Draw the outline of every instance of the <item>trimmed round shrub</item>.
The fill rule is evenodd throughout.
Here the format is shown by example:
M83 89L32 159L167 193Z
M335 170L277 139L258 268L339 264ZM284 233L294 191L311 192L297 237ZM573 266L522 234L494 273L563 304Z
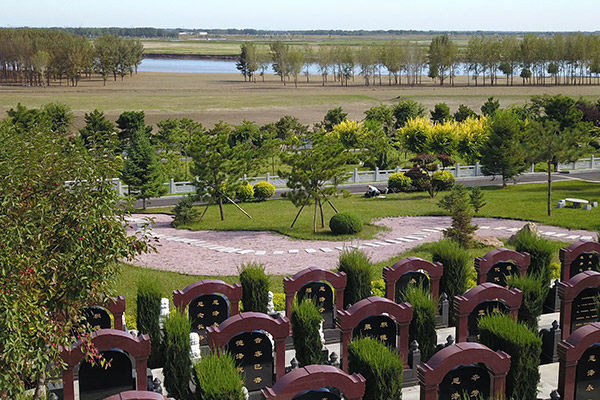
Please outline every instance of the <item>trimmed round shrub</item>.
M384 344L377 340L368 337L354 340L348 345L348 368L350 373L360 373L366 380L365 394L362 400L382 400L401 399L402 384L403 378L403 362L396 351L389 348Z
M363 251L357 249L343 250L339 257L338 268L339 272L345 272L347 276L347 283L344 292L344 297L345 305L349 304L353 304L361 300L371 296L371 280L374 274L373 267L371 261Z
M337 235L346 234L352 234L360 232L362 229L362 221L359 216L355 213L351 212L343 212L335 214L329 221L329 226L332 232Z
M241 265L238 270L241 284L243 289L242 294L242 300L244 307L244 311L249 312L249 311L267 313L268 296L269 286L269 279L265 273L264 266L255 262Z
M322 345L319 330L320 325L323 318L314 302L310 299L304 299L299 305L296 301L291 313L290 320L292 327L292 335L296 358L300 364L300 366L304 366L314 364L321 364L323 361Z
M256 183L253 188L254 190L254 198L259 201L263 201L270 198L274 195L275 191L275 187L268 182L262 181Z
M435 191L439 191L450 190L455 183L455 179L453 175L450 171L445 170L441 170L433 173L431 177L431 185L434 187Z
M412 183L411 177L406 176L404 172L399 173L395 173L391 175L388 179L388 189L393 192L403 192L408 191Z
M196 400L243 400L244 396L242 391L243 381L241 376L237 369L235 361L232 355L226 352L220 354L212 353L208 356L204 356L194 365L197 381Z
M239 201L251 201L254 196L254 189L252 185L247 182L243 182L236 190L236 199Z

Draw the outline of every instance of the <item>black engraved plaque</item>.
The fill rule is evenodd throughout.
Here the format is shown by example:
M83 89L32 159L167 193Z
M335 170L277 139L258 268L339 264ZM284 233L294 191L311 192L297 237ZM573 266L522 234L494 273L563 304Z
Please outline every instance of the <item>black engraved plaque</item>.
M333 290L330 285L324 282L309 282L302 287L297 293L297 299L299 304L305 298L309 298L314 301L324 319L324 328L330 328L334 327L333 311L334 309L333 296Z
M103 308L98 306L94 306L84 310L84 315L87 322L93 330L104 329L112 329L111 317L109 312Z
M208 343L206 328L211 325L216 326L229 317L229 304L226 298L217 294L209 294L196 297L189 305L188 310L188 315L192 325L192 331L198 333L200 340L200 345L207 345Z
M600 400L600 343L596 343L586 350L578 362L576 371L575 394L575 400Z
M385 343L389 348L396 348L397 336L397 329L395 321L387 315L377 315L375 316L370 316L362 320L353 330L353 338L360 337L371 337L379 340Z
M227 344L227 349L233 356L240 372L244 373L245 385L249 391L253 391L261 389L274 383L273 372L274 365L272 344L267 335L260 331L255 331L251 332L243 332L233 337Z
M600 262L600 258L598 253L594 252L583 252L571 263L570 268L570 273L569 278L573 277L579 273L589 270L599 271Z
M93 365L85 361L81 362L79 370L79 386L80 400L100 400L123 391L136 390L132 372L132 364L128 355L122 351L114 349L101 352L103 356L110 365L108 368L98 365ZM140 377L145 380L147 377Z
M488 272L486 276L486 282L493 283L503 287L507 287L507 277L514 274L518 273L518 268L514 262L510 261L499 261L492 266Z
M598 321L598 314L596 308L595 298L598 294L600 289L592 287L584 289L573 301L571 307L571 333L572 333L579 328L590 323Z
M342 398L341 396L333 392L326 388L320 388L322 389L304 391L294 396L292 400L341 400Z
M469 315L468 318L468 332L467 341L472 342L478 342L479 337L479 333L478 324L480 318L487 314L490 314L498 312L503 313L508 313L508 308L501 300L495 299L497 300L490 300L479 303Z
M430 287L430 279L428 275L425 271L421 270L411 271L405 273L396 281L395 288L395 301L398 303L404 301L403 297L405 290L409 287L422 287L426 291L428 291Z
M455 400L472 399L477 400L490 398L491 390L491 380L489 372L486 367L474 364L466 366L462 365L455 368L446 374L439 387L439 400Z

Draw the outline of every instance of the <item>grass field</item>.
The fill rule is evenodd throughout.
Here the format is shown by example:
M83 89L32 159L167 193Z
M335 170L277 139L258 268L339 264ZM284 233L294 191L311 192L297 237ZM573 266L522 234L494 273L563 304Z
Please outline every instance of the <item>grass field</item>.
M0 86L0 116L20 102L28 107L37 107L48 102L58 102L66 104L72 108L76 116L77 126L81 126L84 114L97 108L105 112L110 119L115 120L125 110L145 110L148 123L153 124L167 118L191 118L209 127L221 120L237 125L244 119L263 124L275 121L285 115L296 116L302 123L311 124L321 121L327 110L340 106L348 113L350 119L361 120L364 116L364 111L373 106L381 104L393 104L402 99L410 98L421 102L430 109L439 102L446 102L453 113L462 103L478 111L489 96L498 98L502 107L524 103L533 94L561 94L593 100L600 98L600 86L525 86L465 87L463 77L457 78L457 87L440 87L424 79L427 85L416 87L387 87L387 78L383 76L383 86L364 86L362 78L358 77L345 88L331 81L323 88L320 77L312 76L309 84L302 76L297 89L291 84L283 85L276 76L267 75L266 82L246 83L239 74L180 74L141 72L136 75L115 81L108 80L105 87L99 78L81 80L77 87L53 85L45 88L33 87Z

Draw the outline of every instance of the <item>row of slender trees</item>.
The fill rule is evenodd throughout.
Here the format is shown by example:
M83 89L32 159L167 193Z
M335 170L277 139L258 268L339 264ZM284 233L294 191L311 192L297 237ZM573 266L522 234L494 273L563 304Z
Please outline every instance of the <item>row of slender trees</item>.
M419 42L396 40L379 43L366 43L360 46L334 45L308 46L292 46L280 41L271 42L268 51L251 42L243 43L237 65L245 80L256 81L256 74L263 76L271 67L284 83L292 81L297 85L299 75L304 74L308 83L312 68L317 68L324 86L332 74L334 80L344 86L354 79L356 73L363 77L366 86L383 82L382 75L387 74L387 84L401 85L403 75L407 85L422 84L422 76L427 75L441 85L448 83L454 86L456 74L468 75L467 85L513 85L515 76L522 78L517 83L534 85L559 84L569 85L600 84L600 36L577 33L548 35L525 34L521 39L513 35L473 36L461 47L446 34L433 37L428 47Z
M84 37L57 30L43 29L0 29L0 85L14 85L45 86L57 81L60 86L63 80L76 87L81 77L89 77L94 73L100 74L104 82L112 76L115 81L118 76L123 77L134 72L142 61L143 46L140 40L120 37L115 35L104 35L92 42Z

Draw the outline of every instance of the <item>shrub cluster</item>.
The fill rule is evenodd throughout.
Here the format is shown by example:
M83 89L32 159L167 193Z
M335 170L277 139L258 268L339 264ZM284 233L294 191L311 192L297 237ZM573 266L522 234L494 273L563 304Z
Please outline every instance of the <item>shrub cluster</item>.
M179 399L187 399L189 396L189 384L192 374L192 365L189 358L190 348L190 341L189 337L191 330L191 325L189 320L186 315L176 312L169 315L164 322L164 337L163 341L164 355L164 366L163 370L165 387L170 396Z
M305 299L300 303L295 302L290 318L292 329L292 334L296 358L301 366L315 364L319 364L323 362L322 346L319 329L322 318L317 307L311 299Z
M362 400L400 400L402 397L403 363L396 351L390 349L384 344L377 340L368 337L353 340L348 347L348 367L350 373L360 373L366 380L366 385L365 394Z
M508 280L509 288L517 288L521 290L523 295L523 299L518 314L518 320L526 325L533 331L537 331L538 327L538 317L542 314L544 302L548 292L548 287L544 285L542 281L537 276L522 276L512 275Z
M243 182L240 186L236 188L235 195L236 199L239 201L249 201L253 199L254 195L254 189L252 185L247 182Z
M242 300L245 312L251 311L265 313L267 312L269 284L269 279L265 273L264 265L253 262L241 265L238 269L241 284L243 289L242 294Z
M472 266L472 260L467 250L463 249L458 243L452 240L446 239L432 244L431 249L432 257L433 261L442 263L444 268L444 272L440 280L440 292L446 293L451 304L456 295L463 295L467 289L467 282L470 270L474 268ZM452 309L452 303L449 308Z
M197 210L193 208L194 196L184 196L173 209L174 219L173 224L176 226L182 224L187 224L193 221L198 218L199 214Z
M535 276L539 278L545 288L549 289L551 278L551 263L555 249L553 243L548 239L542 238L533 233L528 230L522 230L513 237L511 240L517 252L528 252L531 256L531 263L526 274L530 276Z
M431 179L431 185L433 189L437 192L438 191L450 190L454 184L455 180L454 175L450 171L446 170L439 170L441 171L436 171L432 174Z
M202 357L194 366L198 385L196 392L196 400L243 400L244 398L242 391L243 381L238 371L233 356L226 352L219 354L213 353L207 356Z
M429 189L431 177L425 170L418 166L412 168L404 174L411 180L411 184L410 191L425 191Z
M275 187L268 182L262 181L254 184L253 188L254 192L254 198L259 201L263 201L272 197L275 193Z
M406 176L404 172L398 172L400 173L395 173L389 176L388 181L388 189L392 192L404 192L408 191L412 183L411 177Z
M374 273L372 264L370 260L364 252L354 248L349 250L344 250L340 255L338 263L338 270L347 274L347 283L344 292L344 297L345 305L349 304L353 304L367 297L371 296L371 280Z
M163 360L162 355L161 336L159 322L161 303L162 289L159 282L147 275L142 275L138 281L137 296L137 328L140 334L149 334L151 342L151 352L148 363L150 368L156 368L162 365Z
M403 300L411 304L413 308L413 318L409 326L409 344L415 339L419 344L422 361L426 362L434 353L437 342L436 323L437 306L435 301L432 297L430 292L425 290L421 287L412 286L407 288L403 295Z
M332 232L339 235L344 234L352 234L360 232L362 229L362 221L359 215L355 213L351 212L341 212L336 214L330 219L329 226Z
M521 399L537 399L537 386L540 379L539 364L542 342L541 338L522 324L515 322L510 316L502 314L485 315L479 320L480 342L495 351L500 350L504 351L511 356L510 370L507 376L506 398Z

